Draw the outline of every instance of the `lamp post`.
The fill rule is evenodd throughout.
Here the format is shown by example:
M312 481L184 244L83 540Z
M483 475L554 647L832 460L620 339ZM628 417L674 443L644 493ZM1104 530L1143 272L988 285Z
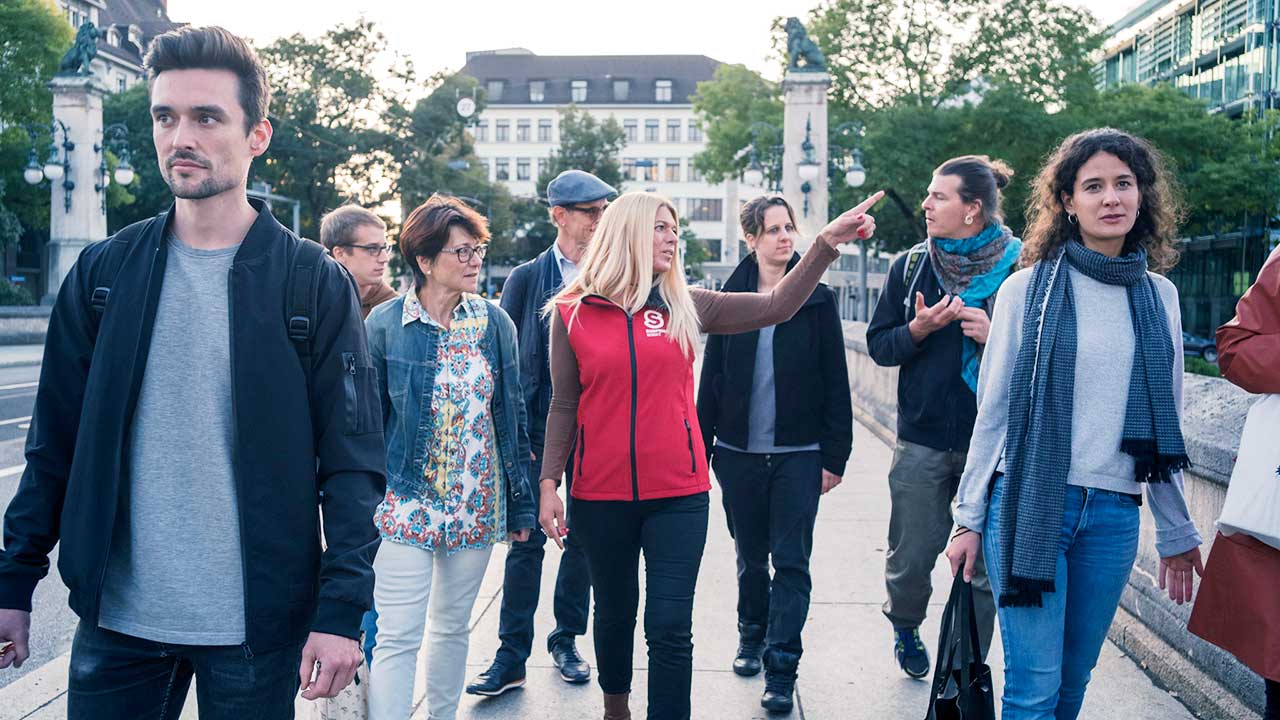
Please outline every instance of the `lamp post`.
M832 160L828 169L831 174L843 172L845 185L851 188L859 188L866 182L866 170L862 163L862 151L857 147L847 148L847 155L842 156L839 164ZM863 322L867 322L869 318L869 292L868 281L869 239L859 239L860 258L859 263L858 308L858 319ZM851 135L856 138L862 138L866 128L860 123L855 121L842 123L833 129L832 134L837 137L845 137ZM842 144L834 147L844 147Z
M131 184L135 177L135 172L130 163L131 152L128 146L128 127L122 123L115 123L103 128L103 142L94 144L94 151L100 156L98 182L94 188L101 196L101 212L106 213L106 190L109 184L108 168L106 162L106 150L111 149L116 155L119 161L113 175L116 183L123 186Z
M749 157L748 166L742 174L742 182L749 187L756 187L775 192L779 191L781 179L781 160L783 145L779 143L761 144L760 136L766 132L772 138L782 135L781 129L765 121L757 121L752 123L748 130L750 138L748 145L739 152L739 158L744 151ZM767 165L761 163L760 156L765 154Z
M797 173L802 182L800 190L804 196L803 214L806 218L809 213L809 195L812 190L811 182L817 179L822 169L814 155L814 148L811 138L811 118L806 117L806 123L805 138L801 145L802 157L797 166Z
M54 118L49 125L50 141L47 158L42 166L38 163L36 146L37 140L37 126L28 125L27 129L32 146L29 152L28 162L23 174L24 181L31 185L36 185L46 179L53 183L60 181L64 190L64 203L67 214L71 212L71 193L76 184L70 179L71 169L70 155L75 150L75 143L70 140L70 128L60 120ZM61 143L57 142L59 132L62 139Z

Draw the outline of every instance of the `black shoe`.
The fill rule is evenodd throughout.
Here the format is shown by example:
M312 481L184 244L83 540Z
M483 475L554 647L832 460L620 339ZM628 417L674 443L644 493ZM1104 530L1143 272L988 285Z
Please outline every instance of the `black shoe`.
M771 650L765 653L764 661L766 686L760 702L762 707L772 713L789 714L793 708L793 697L798 665L799 656L781 651Z
M525 672L523 667L512 667L496 660L491 666L475 678L465 689L468 694L492 697L500 695L509 690L523 686L525 682Z
M554 664L565 682L579 684L589 682L591 675L591 669L588 663L579 655L573 638L567 638L556 641L549 649Z
M765 625L739 622L740 641L738 651L732 665L734 672L741 676L748 677L757 675L762 669L761 657L764 650L766 629Z
M918 628L912 628L908 630L895 630L895 656L900 667L910 677L919 679L927 676L930 670L930 659L926 648L920 638Z

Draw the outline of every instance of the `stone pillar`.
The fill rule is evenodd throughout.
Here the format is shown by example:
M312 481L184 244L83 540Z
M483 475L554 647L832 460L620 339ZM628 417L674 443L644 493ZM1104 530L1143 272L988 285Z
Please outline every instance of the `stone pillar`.
M808 72L792 70L786 74L782 85L784 98L784 153L782 175L782 194L795 209L802 239L797 249L802 253L827 222L828 204L828 184L827 171L828 145L827 92L831 84L831 76L824 72ZM804 158L802 146L806 136L806 124L809 124L809 140L813 147L812 157L820 167L818 177L811 181L808 196L808 213L804 213L806 197L801 189L804 182L799 176L798 165Z
M51 195L50 236L44 259L46 292L42 300L43 304L52 304L64 279L81 251L88 243L104 239L108 231L102 196L96 188L101 181L99 170L101 159L93 148L102 142L103 121L102 116L103 98L110 91L94 76L72 76L55 76L49 85L53 93L53 117L66 125L74 148L68 152L70 166L65 178L75 186L69 191L65 189L63 181L52 182ZM59 129L55 142L60 143L62 139ZM70 199L69 209L66 201L69 193Z

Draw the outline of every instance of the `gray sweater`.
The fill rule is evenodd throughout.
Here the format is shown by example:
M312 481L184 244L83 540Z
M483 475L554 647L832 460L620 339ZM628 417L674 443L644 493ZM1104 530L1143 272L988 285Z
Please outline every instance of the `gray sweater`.
M1163 558L1188 551L1202 543L1185 503L1181 473L1175 473L1171 483L1139 483L1134 480L1134 459L1120 450L1135 340L1126 288L1099 282L1069 268L1077 318L1077 348L1072 429L1072 456L1068 484L1141 495L1144 485L1149 506L1155 522L1157 551ZM1026 296L1034 270L1026 268L1012 275L1000 288L995 305L988 343L984 350L977 389L978 411L966 464L956 499L953 517L958 525L980 531L985 527L988 491L993 473L1002 470L1008 420L1009 380L1020 348ZM1163 276L1151 274L1164 306L1174 348L1173 393L1180 415L1182 404L1183 344L1177 288Z

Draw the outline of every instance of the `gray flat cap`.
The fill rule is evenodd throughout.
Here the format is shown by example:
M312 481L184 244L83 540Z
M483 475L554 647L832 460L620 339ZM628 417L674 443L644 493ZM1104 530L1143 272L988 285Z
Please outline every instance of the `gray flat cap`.
M617 190L590 173L579 170L566 170L553 179L547 186L547 201L550 206L559 206L591 202L617 194Z

